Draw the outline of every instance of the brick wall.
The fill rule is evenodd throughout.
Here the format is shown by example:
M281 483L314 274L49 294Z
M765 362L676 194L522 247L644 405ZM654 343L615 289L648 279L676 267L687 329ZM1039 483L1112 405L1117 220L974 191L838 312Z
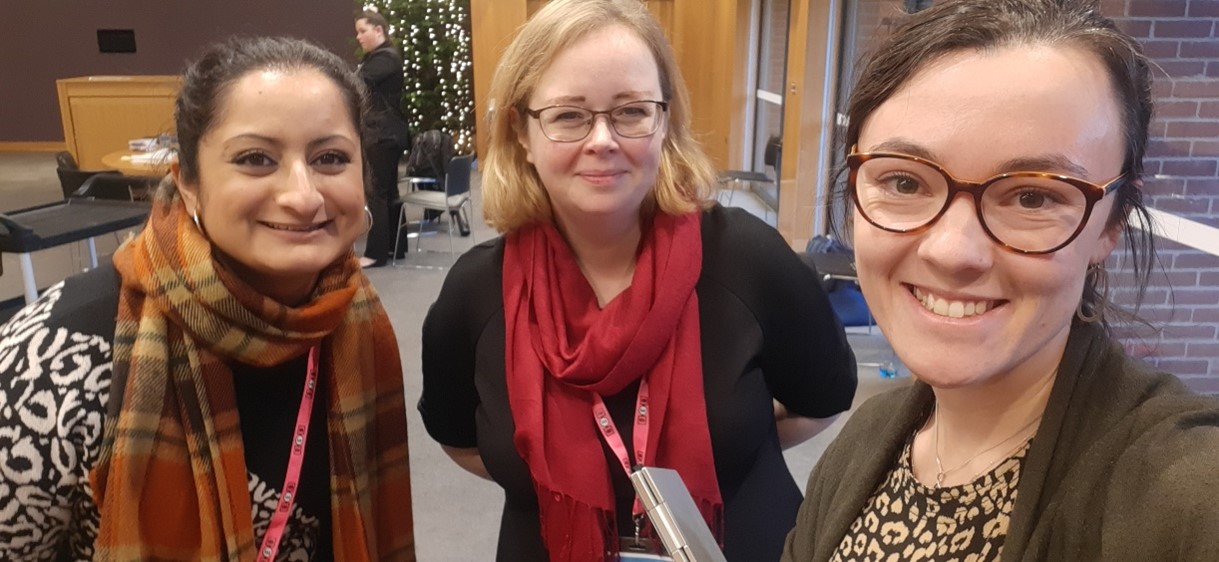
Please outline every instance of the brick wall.
M1219 0L1101 0L1102 12L1117 21L1118 25L1140 41L1155 64L1155 96L1156 109L1146 163L1145 195L1153 208L1219 228ZM1151 326L1134 325L1118 331L1129 352L1177 375L1199 391L1219 394L1219 257L1157 237L1158 262L1140 314ZM901 16L902 0L853 0L853 17L845 36L846 65L866 49L872 38L886 33ZM1122 251L1114 259L1113 292L1116 302L1128 304L1132 301L1133 285Z
M1152 139L1145 162L1145 191L1150 207L1219 228L1219 0L1103 0L1102 11L1141 42L1154 67L1156 113L1151 128ZM1175 373L1197 390L1219 394L1219 257L1157 237L1159 262L1140 315L1153 323L1153 328L1126 329L1124 339L1128 350L1167 371ZM1118 302L1129 302L1131 285L1128 277L1119 277Z

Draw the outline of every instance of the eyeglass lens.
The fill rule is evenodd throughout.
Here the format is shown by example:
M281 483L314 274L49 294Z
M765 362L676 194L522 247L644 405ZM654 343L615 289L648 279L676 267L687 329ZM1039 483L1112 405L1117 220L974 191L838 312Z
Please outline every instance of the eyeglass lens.
M1070 183L1047 177L1018 175L989 182L982 193L980 208L983 224L997 240L1015 249L1032 252L1046 251L1065 243L1073 236L1088 212L1088 200L1080 188ZM921 227L935 219L948 203L949 181L939 170L917 161L888 157L876 157L859 164L854 187L860 212L872 222L886 229L904 231Z
M594 123L596 114L607 113L612 128L622 137L643 137L654 133L659 127L662 112L659 104L651 101L641 101L622 105L604 112L597 112L573 106L563 106L549 107L539 111L538 118L543 131L548 138L557 141L574 141L583 139L590 133Z

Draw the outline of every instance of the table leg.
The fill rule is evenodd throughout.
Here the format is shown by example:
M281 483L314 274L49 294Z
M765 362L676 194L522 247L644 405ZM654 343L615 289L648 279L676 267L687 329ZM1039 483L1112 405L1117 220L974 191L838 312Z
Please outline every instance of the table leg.
M91 237L87 239L87 245L89 254L90 262L90 269L96 268L98 263L96 246L95 245L95 239Z
M38 297L37 286L35 281L32 261L30 253L22 253L18 255L22 277L26 305L34 302Z

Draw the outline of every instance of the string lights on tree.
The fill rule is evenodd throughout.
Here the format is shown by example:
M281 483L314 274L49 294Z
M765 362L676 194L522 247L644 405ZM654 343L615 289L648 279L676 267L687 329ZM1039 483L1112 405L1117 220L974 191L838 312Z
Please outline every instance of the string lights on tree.
M411 129L415 133L435 129L449 133L453 137L455 154L473 153L475 116L474 107L469 0L364 0L358 5L361 9L374 10L384 16L390 25L389 34L402 53L405 84L402 107Z

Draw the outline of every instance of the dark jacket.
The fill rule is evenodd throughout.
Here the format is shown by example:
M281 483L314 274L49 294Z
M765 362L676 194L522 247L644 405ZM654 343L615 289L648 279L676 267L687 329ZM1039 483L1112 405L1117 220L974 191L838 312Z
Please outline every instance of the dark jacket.
M1024 464L1002 557L1003 561L1214 561L1219 560L1219 399L1193 394L1173 375L1152 372L1144 363L1131 359L1096 326L1083 325L1072 330L1044 416ZM890 469L894 466L904 444L930 412L934 398L929 386L916 382L912 386L885 393L866 402L852 417L811 474L795 528L788 536L783 561L827 561Z
M402 150L410 148L410 135L405 117L401 108L401 100L404 88L402 58L399 52L390 42L386 41L363 57L358 69L359 75L364 82L369 92L369 126L372 140L394 140Z

